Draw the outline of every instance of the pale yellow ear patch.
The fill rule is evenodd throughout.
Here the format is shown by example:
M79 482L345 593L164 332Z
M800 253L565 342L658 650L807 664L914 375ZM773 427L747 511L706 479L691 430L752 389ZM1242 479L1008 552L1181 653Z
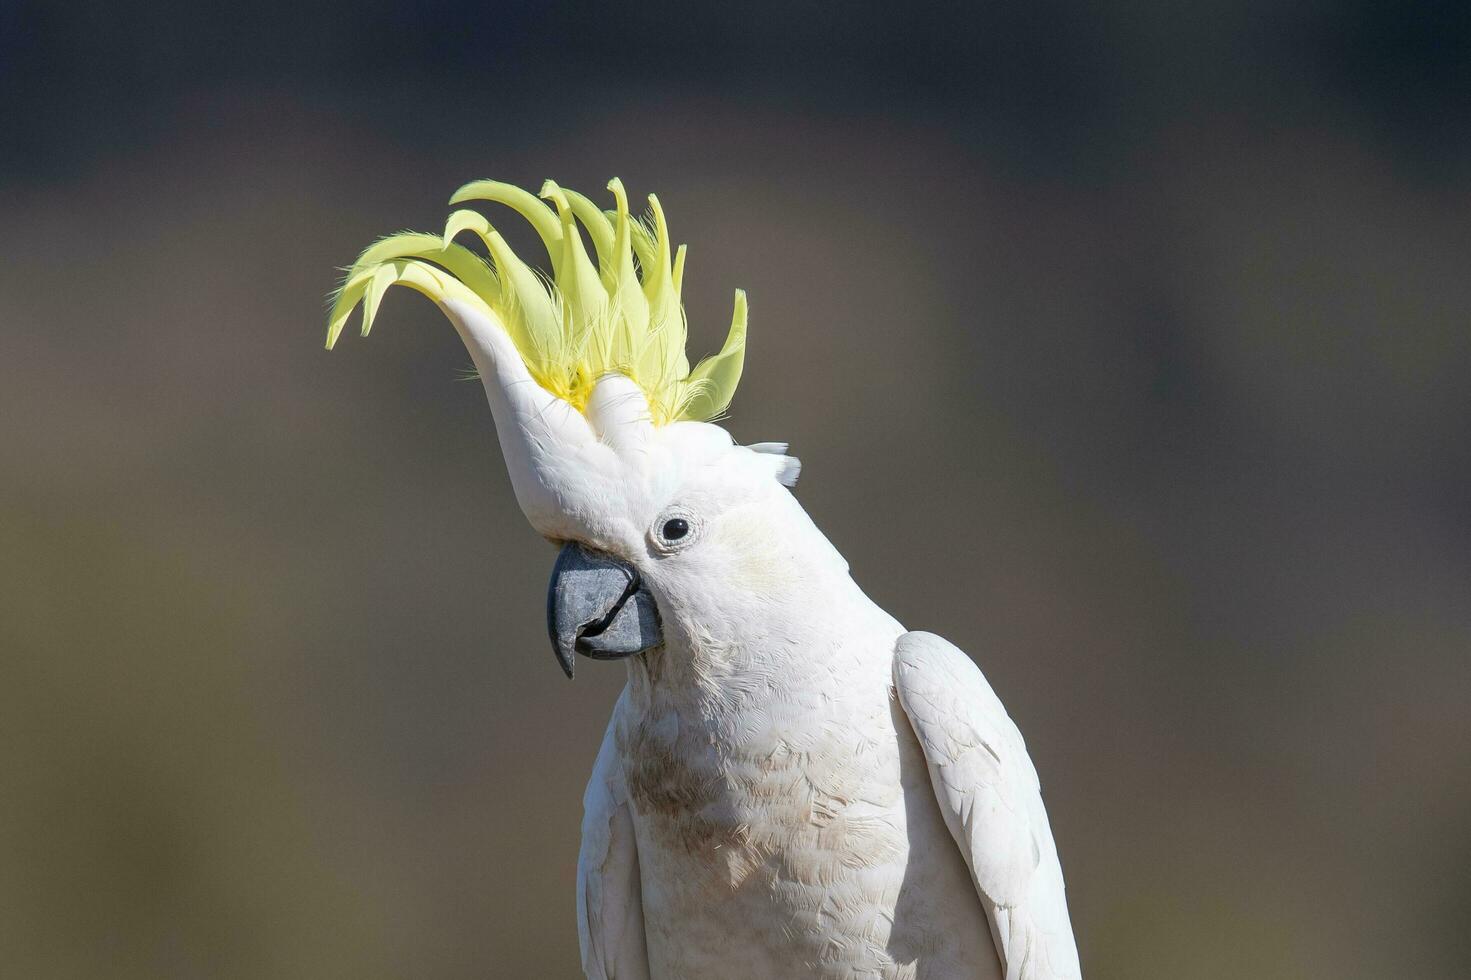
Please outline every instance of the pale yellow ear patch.
M364 251L333 298L326 347L332 348L355 308L362 305L362 335L367 336L384 293L393 285L407 285L441 304L451 299L480 306L501 321L533 378L546 390L583 411L598 379L611 372L626 375L644 391L656 426L679 420L707 421L721 415L729 406L743 369L748 309L744 292L737 290L731 325L723 348L691 369L684 350L688 332L681 297L686 248L672 249L664 213L656 197L650 194L647 218L631 218L623 185L616 178L608 184L616 207L602 211L586 197L547 181L538 197L511 184L478 180L459 189L450 204L484 199L510 207L529 221L547 249L552 271L551 277L524 264L485 217L469 209L452 213L441 236L405 232L385 238ZM453 241L465 233L473 234L489 254L488 260ZM586 253L580 227L593 245L597 263Z
M765 509L757 507L739 507L721 515L709 532L706 546L717 550L726 562L724 576L734 585L755 594L783 592L788 586L793 566L777 542L783 540L780 531L769 519Z

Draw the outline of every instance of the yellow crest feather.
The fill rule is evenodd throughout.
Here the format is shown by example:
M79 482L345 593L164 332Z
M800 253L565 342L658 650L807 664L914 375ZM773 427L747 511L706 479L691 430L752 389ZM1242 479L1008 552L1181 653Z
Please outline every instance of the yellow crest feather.
M520 188L495 181L474 181L453 194L450 205L483 199L510 206L529 221L547 249L553 273L549 279L521 261L483 215L470 209L452 212L441 236L407 232L386 237L363 251L332 300L326 345L331 350L353 310L362 305L362 335L367 336L388 286L406 285L437 301L456 299L488 309L505 327L534 380L550 392L582 411L598 378L609 372L623 373L644 389L655 424L717 418L729 405L743 368L747 317L745 293L737 289L731 326L723 348L691 369L685 353L686 319L680 298L686 253L683 244L672 254L666 219L655 195L649 195L649 221L632 219L623 185L616 178L609 183L616 207L606 212L585 197L546 181L539 198ZM489 261L453 241L466 231L477 236L489 254ZM584 246L578 225L586 229L597 259L595 265Z

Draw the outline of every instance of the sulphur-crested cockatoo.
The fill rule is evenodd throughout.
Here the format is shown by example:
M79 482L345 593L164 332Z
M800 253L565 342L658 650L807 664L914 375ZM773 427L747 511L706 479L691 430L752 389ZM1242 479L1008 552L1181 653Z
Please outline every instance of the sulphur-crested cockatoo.
M576 905L584 970L598 980L762 978L1075 978L1080 974L1057 855L1035 773L1019 732L973 661L942 637L907 630L864 595L833 548L789 492L799 469L782 444L740 446L710 420L726 410L742 371L747 305L741 292L723 350L689 368L680 295L686 250L672 251L663 212L652 194L647 218L631 219L623 186L615 179L611 212L548 181L539 197L498 181L469 183L450 202L497 201L528 219L550 253L550 277L525 265L478 211L455 211L442 235L398 234L371 246L350 270L329 317L329 348L358 304L365 336L389 285L408 285L433 299L457 329L484 384L516 499L535 531L561 546L549 586L548 623L556 658L570 678L576 655L626 663L627 682L613 712L586 791ZM488 259L454 242L463 233L480 239Z

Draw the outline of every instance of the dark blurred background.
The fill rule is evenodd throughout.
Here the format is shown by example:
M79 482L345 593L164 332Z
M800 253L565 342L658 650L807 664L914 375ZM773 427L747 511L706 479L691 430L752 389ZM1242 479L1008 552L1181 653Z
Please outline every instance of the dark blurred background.
M599 190L616 173L636 196L656 189L691 256L686 288L696 354L719 345L736 285L751 293L751 352L728 426L740 441L789 439L806 465L798 494L872 595L909 626L942 632L976 656L1029 739L1062 851L1086 974L1092 978L1465 978L1471 963L1471 4L1239 0L950 4L443 3L0 4L0 976L20 978L435 978L575 976L574 877L582 788L623 671L589 664L570 685L555 667L542 627L550 553L515 509L480 388L455 380L469 361L439 314L411 292L391 293L374 337L322 352L324 296L363 244L397 228L440 229L451 190L477 176Z

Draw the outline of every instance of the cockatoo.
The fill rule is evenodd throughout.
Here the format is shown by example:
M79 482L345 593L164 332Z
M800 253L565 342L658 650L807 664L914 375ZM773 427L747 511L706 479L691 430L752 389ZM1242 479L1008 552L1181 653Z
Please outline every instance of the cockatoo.
M800 466L782 444L740 445L712 421L729 406L745 360L747 305L740 290L724 347L691 369L685 355L686 324L680 297L686 247L673 252L663 210L651 194L647 216L631 218L623 185L614 179L612 211L549 181L537 196L506 183L474 181L450 199L496 201L527 218L550 254L551 276L532 271L477 210L455 210L441 235L404 233L377 242L350 268L329 315L328 348L359 304L366 337L388 286L407 285L431 298L455 326L481 377L516 500L533 529L560 547L550 581L547 620L555 657L570 678L575 656L625 661L627 673L585 792L576 904L583 969L590 980L805 978L991 978L1055 980L1080 977L1060 866L1034 769L1018 730L971 658L936 634L908 631L855 585L846 563L790 493ZM488 257L454 243L463 233L478 237Z

